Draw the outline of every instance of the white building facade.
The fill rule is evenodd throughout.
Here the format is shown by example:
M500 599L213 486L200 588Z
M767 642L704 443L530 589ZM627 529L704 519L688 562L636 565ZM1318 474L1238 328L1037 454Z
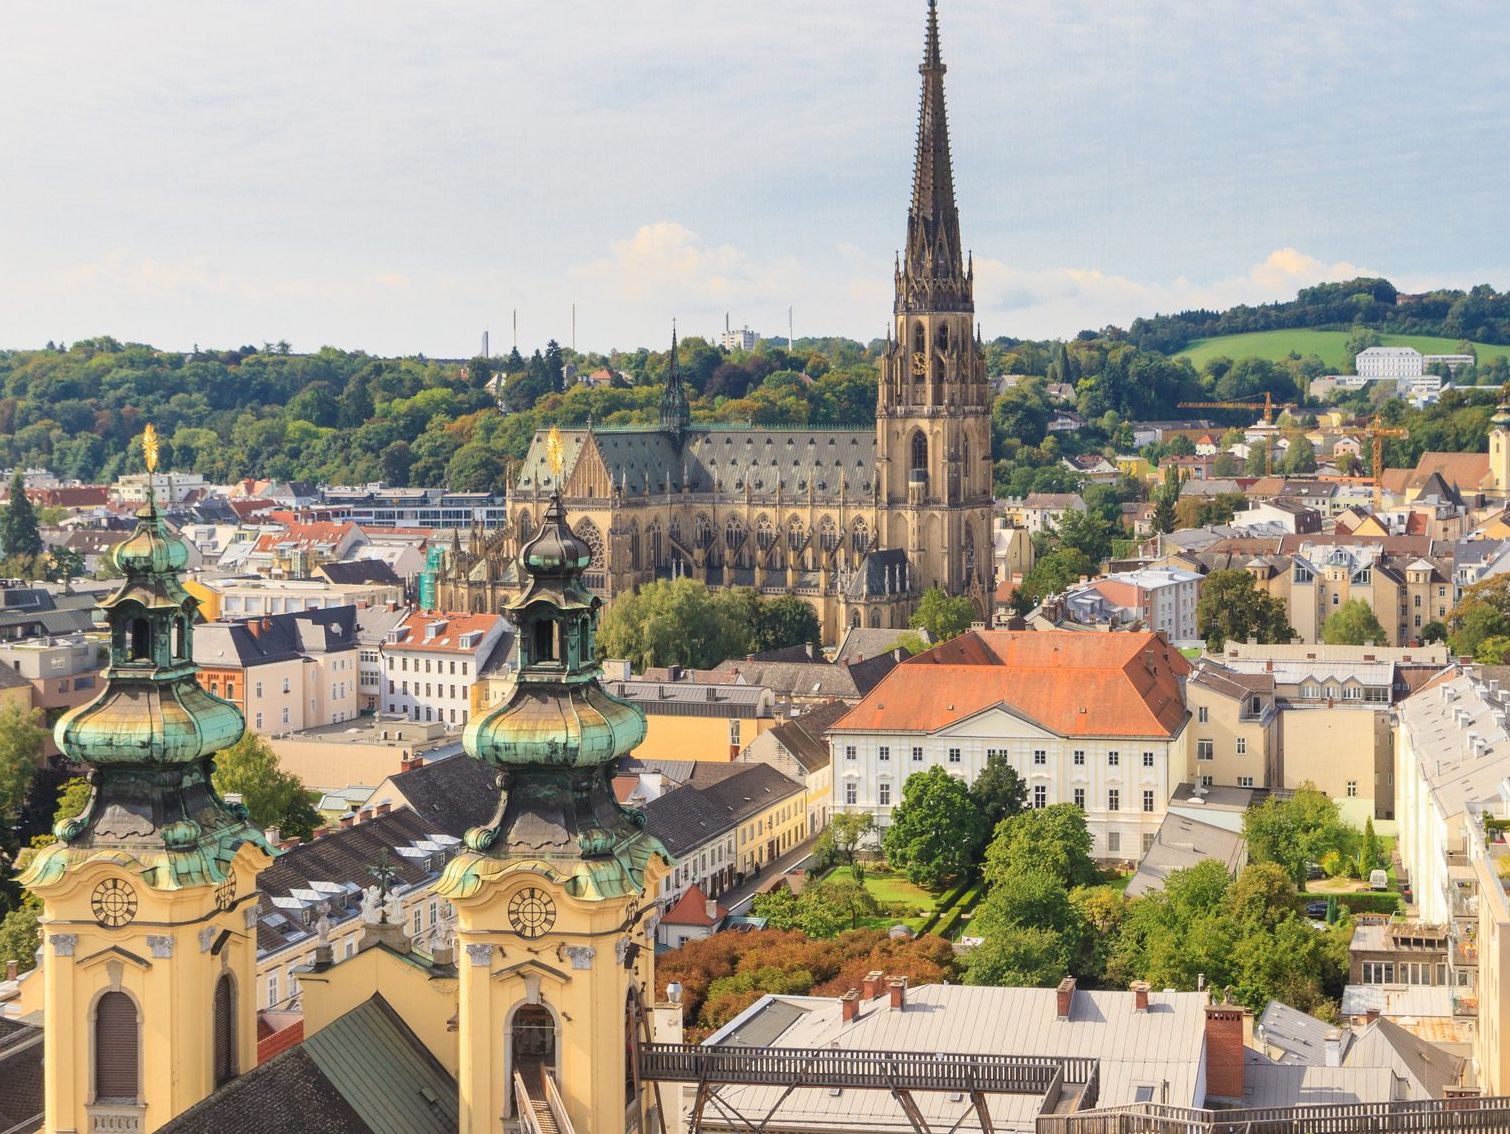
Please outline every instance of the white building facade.
M473 690L510 625L503 616L494 614L440 614L416 612L389 632L380 647L382 674L382 712L419 721L438 721L457 729L465 725L475 707Z

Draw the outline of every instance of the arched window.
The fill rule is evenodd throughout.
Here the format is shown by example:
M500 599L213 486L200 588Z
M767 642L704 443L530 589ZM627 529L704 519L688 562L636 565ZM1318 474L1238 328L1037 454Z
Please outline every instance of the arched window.
M96 1004L94 1025L95 1101L134 1104L138 1103L140 1086L139 1061L139 1023L136 1005L126 993L111 990L102 995Z
M833 520L826 515L820 522L819 531L819 543L822 550L826 552L831 552L837 548L839 540L839 535Z
M760 551L769 551L776 541L776 532L768 516L762 515L758 517L756 529L756 540Z
M236 1048L235 995L233 979L229 973L223 973L216 984L213 1005L214 1082L217 1087L221 1086L235 1078L239 1072Z
M937 340L940 351L947 351L949 343L949 333L948 324L940 324L937 333Z
M976 555L976 544L973 526L966 524L964 528L963 543L964 568L967 581L974 578Z
M519 538L521 543L528 540L532 534L533 528L532 517L528 511L521 510L517 518L517 527Z
M603 543L601 535L596 525L589 519L584 519L577 522L574 529L577 537L589 547L591 553L590 570L602 570L604 566Z
M914 470L926 470L928 466L928 445L926 437L920 429L914 433L911 442L910 448L911 461L910 468Z
M662 533L660 524L657 520L651 522L646 529L646 540L648 548L651 569L659 569L663 561Z
M712 545L713 539L712 524L705 515L700 514L696 517L694 541L697 548L706 549Z
M185 646L185 640L187 621L185 617L179 616L174 618L172 633L172 655L174 659L181 659L186 657Z
M130 661L150 661L152 657L152 637L150 623L145 617L137 617L130 622Z
M532 660L536 662L547 662L555 660L555 652L554 648L555 640L553 623L548 619L543 618L534 625L534 656Z
M856 518L852 524L851 535L851 548L854 553L859 554L866 551L870 542L870 535L868 526L864 518Z
M913 352L920 355L926 351L926 338L924 329L921 322L917 322L914 327L913 342Z
M725 528L725 544L729 551L736 551L744 544L746 532L742 519L737 516L732 516L727 520Z
M805 528L801 518L794 516L789 519L787 529L787 542L789 550L794 553L798 552L803 546L805 539Z
M962 440L962 458L963 480L965 491L969 493L972 479L971 448L968 436Z
M638 571L641 566L641 542L640 529L637 521L632 520L629 527L628 538L630 565L631 570Z

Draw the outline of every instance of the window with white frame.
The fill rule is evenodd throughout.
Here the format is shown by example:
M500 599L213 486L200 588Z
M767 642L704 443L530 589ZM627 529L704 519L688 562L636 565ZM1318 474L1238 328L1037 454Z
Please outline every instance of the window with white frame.
M1109 853L1120 853L1120 833L1115 831L1107 833L1107 849Z
M1033 752L1033 764L1036 766L1045 766L1047 763L1047 755L1046 750L1036 748Z
M1155 753L1151 751L1145 751L1142 755L1143 768L1151 769L1155 767Z
M883 806L888 806L891 802L891 783L886 781L882 781L877 785L878 793L878 803Z
M1203 705L1198 707L1197 714L1198 723L1208 723L1209 719L1209 708Z
M1082 767L1085 765L1085 750L1074 750L1072 757L1073 766Z
M890 750L889 746L880 746L878 749L878 761L889 762L890 760Z
M1046 785L1039 784L1033 786L1033 807L1036 809L1042 809L1048 806L1048 795Z
M1085 810L1086 793L1085 789L1081 787L1077 787L1073 789L1073 801L1074 805L1082 810Z
M845 783L845 801L846 805L855 805L857 802L857 784L852 781Z
M1120 763L1120 755L1118 751L1109 751L1107 755L1107 762L1109 767L1118 767Z
M1250 776L1243 776L1241 775L1237 777L1237 783L1239 787L1243 787L1250 788L1254 786L1254 777Z
M952 747L948 749L948 762L956 764L961 763L962 758L961 753L961 749L956 747Z
M857 751L855 746L851 745L846 745L844 752L846 761L853 761L857 759Z
M1197 739L1197 759L1200 761L1210 761L1214 759L1214 740L1206 738L1204 739Z
M1107 809L1110 811L1120 811L1120 790L1117 788L1109 788L1107 795Z
M1358 794L1358 784L1356 780L1350 780L1346 782L1346 796L1349 798L1356 798Z
M1247 748L1246 737L1236 737L1235 746L1236 755L1241 756L1246 754Z
M912 762L923 762L923 748L920 746L913 746L911 752Z
M1155 809L1155 792L1150 789L1145 789L1142 793L1142 810L1145 812L1153 812Z

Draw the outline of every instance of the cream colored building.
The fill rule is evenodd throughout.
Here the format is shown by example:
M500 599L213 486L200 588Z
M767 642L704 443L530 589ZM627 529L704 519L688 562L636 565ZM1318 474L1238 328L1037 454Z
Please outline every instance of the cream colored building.
M636 680L606 681L606 689L638 706L646 714L647 734L633 754L641 760L690 760L724 762L735 760L746 746L780 722L775 714L775 694L763 686L689 681L655 682Z
M343 606L378 607L389 603L400 604L405 600L402 587L378 583L356 584L333 584L321 579L271 579L255 576L241 577L188 579L184 587L200 601L200 609L208 621L235 620L266 615L325 609Z

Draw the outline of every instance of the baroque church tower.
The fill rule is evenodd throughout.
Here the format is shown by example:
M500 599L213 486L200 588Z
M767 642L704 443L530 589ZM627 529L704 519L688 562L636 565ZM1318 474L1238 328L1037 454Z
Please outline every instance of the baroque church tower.
M159 516L150 490L133 534L110 553L125 582L101 604L110 628L110 661L99 696L58 720L56 742L70 760L87 765L93 790L85 812L56 826L57 841L37 852L19 881L42 901L43 956L39 973L45 1004L45 1129L48 1134L94 1131L148 1134L255 1064L256 875L271 861L272 851L239 804L228 804L213 790L211 756L243 735L241 712L198 685L191 645L198 604L178 580L189 551ZM144 445L150 470L156 466L155 437L149 425Z
M601 688L595 640L599 600L583 582L594 552L567 524L559 491L555 493L540 526L520 553L525 592L509 606L519 633L520 669L515 688L502 705L470 722L463 735L465 753L495 769L502 796L493 820L465 835L466 850L452 860L434 889L456 907L460 968L458 1023L460 1134L496 1134L500 1115L514 1117L527 1107L542 1116L563 1109L577 1131L654 1130L655 1091L640 1089L634 1054L648 1037L653 978L655 906L648 900L669 870L670 857L658 840L644 831L644 814L619 806L610 783L615 761L644 740L643 713ZM552 465L560 475L561 436L552 430Z
M929 0L913 185L904 255L895 272L894 334L881 366L877 424L880 507L886 545L906 550L918 578L915 589L937 584L950 593L969 595L982 615L988 614L992 573L991 536L992 473L989 384L974 319L973 267L962 243L952 178L936 0Z

